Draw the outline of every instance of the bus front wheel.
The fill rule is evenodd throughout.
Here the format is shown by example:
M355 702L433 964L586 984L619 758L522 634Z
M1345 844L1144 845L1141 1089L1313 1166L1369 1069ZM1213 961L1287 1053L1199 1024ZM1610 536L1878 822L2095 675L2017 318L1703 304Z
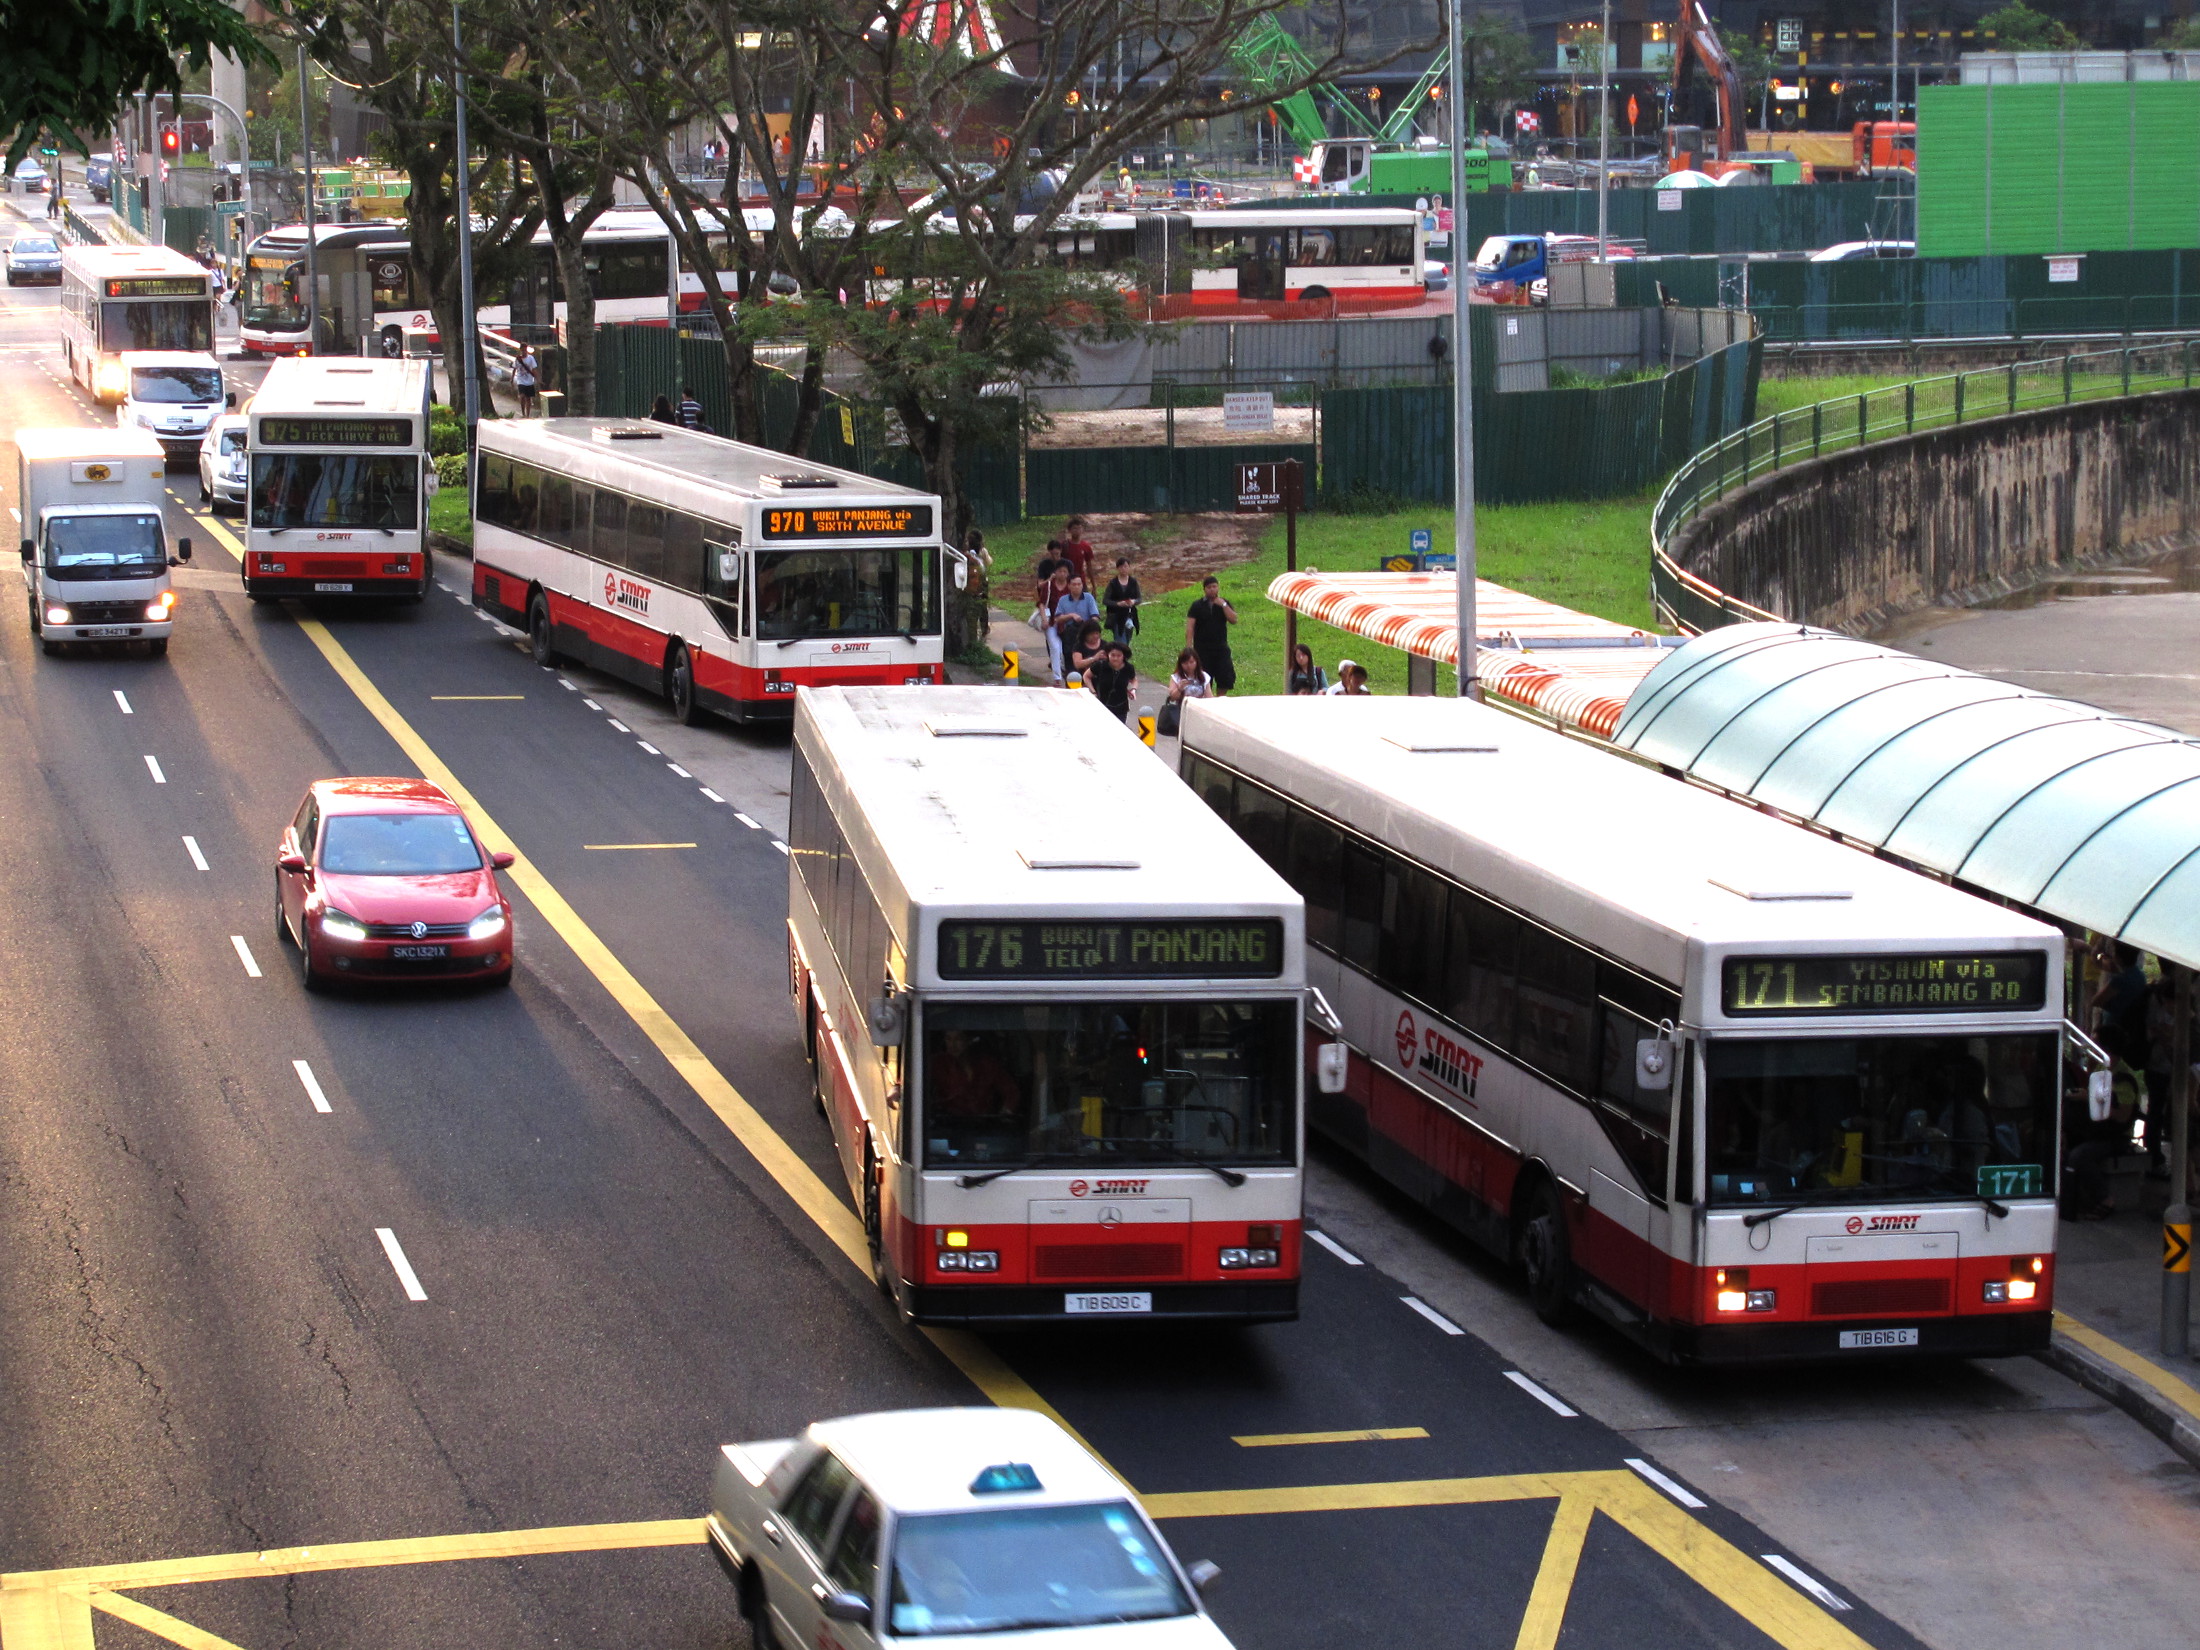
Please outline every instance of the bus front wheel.
M685 726L694 727L703 725L708 719L708 713L697 702L692 659L684 644L675 643L669 655L666 667L666 694L676 719Z

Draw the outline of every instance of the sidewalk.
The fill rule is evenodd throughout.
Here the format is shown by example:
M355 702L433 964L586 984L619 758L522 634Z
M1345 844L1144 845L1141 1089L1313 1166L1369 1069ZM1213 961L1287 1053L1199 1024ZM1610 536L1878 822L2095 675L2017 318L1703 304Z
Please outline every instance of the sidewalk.
M1045 639L1025 623L1023 614L1013 615L996 606L990 609L988 645L997 653L1017 652L1020 664L1019 685L1051 692L1051 667ZM1159 706L1166 700L1169 675L1174 662L1174 651L1154 641L1158 632L1146 632L1135 640L1132 658L1140 673L1133 695L1132 725L1135 732L1138 717L1157 714ZM950 664L950 681L976 685L996 680L968 667ZM1176 762L1177 740L1157 737L1154 749L1173 768ZM1167 654L1157 676L1151 673L1150 657Z
M2200 1465L2200 1357L2171 1358L2160 1352L2162 1268L2161 1215L2168 1196L2165 1181L2142 1181L2135 1197L2118 1194L2119 1212L2101 1222L2060 1222L2056 1268L2056 1333L2043 1360L2125 1411L2195 1465Z

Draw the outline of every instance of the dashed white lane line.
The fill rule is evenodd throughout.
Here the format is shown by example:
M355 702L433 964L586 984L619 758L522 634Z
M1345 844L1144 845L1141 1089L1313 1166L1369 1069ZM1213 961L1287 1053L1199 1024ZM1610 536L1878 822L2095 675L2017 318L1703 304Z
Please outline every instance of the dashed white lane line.
M1405 1305L1450 1336L1462 1336L1464 1331L1424 1302L1414 1296L1400 1297Z
M667 762L668 768L678 776L684 779L692 779L693 775L677 763Z
M376 1235L400 1282L408 1299L417 1302L425 1302L428 1297L393 1230L388 1228L375 1228Z
M123 690L117 689L113 691L113 696L122 714L129 715L134 714L134 710Z
M316 1112L330 1113L332 1108L308 1061L302 1059L292 1061L294 1068Z
M9 513L12 519L19 523L22 520L19 509L15 507L9 507Z
M783 854L788 854L789 850L786 843L775 839L772 844L776 850Z
M598 702L584 696L583 701L584 705L592 711L601 712L602 708Z
M561 677L559 680L561 686L569 691L579 691L575 683L567 679Z
M1575 1418L1579 1413L1519 1371L1506 1371L1504 1377L1562 1418Z
M262 971L256 961L243 935L231 935L231 942L248 976L255 979L262 978Z
M211 869L195 837L186 834L182 840L196 869L203 872Z
M1777 1554L1761 1555L1764 1562L1804 1591L1829 1610L1838 1611L1849 1611L1852 1606L1789 1559Z
M1701 1510L1708 1504L1641 1458L1626 1458L1624 1464L1685 1507L1694 1510Z
M662 752L656 747L645 740L638 740L641 749L654 756L661 756Z
M149 753L144 756L144 760L155 784L167 784L167 779L156 757Z
M609 725L614 729L622 733L629 733L632 731L626 725L614 718L610 718Z
M737 810L735 814L736 819L744 826L751 829L761 829L759 823L748 815ZM715 796L713 800L718 800Z
M724 804L725 798L710 788L705 786L700 788L701 792L706 798L715 803Z
M1347 1265L1354 1267L1364 1266L1364 1262L1321 1231L1311 1229L1307 1229L1305 1235Z

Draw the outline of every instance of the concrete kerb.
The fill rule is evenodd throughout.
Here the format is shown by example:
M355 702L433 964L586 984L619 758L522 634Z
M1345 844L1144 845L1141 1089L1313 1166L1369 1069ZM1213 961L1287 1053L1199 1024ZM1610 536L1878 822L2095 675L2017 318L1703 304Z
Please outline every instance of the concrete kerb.
M2051 1345L2034 1356L2126 1413L2193 1465L2200 1466L2200 1392L2181 1378L2058 1311Z

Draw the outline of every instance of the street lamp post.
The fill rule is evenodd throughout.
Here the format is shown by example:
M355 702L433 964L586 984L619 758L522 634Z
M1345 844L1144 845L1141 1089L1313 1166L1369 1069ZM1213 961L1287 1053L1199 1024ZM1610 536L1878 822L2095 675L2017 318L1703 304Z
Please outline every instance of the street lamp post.
M1612 56L1611 47L1611 0L1604 0L1598 54L1600 89L1599 106L1598 251L1599 263L1608 261L1608 220L1610 103Z
M181 98L206 102L227 115L235 128L239 158L243 229L239 235L241 253L248 237L253 214L249 136L243 117L231 104L210 94L198 93L182 93Z
M1452 225L1450 243L1453 304L1453 481L1456 618L1458 634L1458 690L1461 697L1479 698L1476 593L1476 539L1473 443L1472 360L1468 294L1472 271L1466 257L1466 106L1463 61L1463 0L1447 0L1446 13L1449 42Z
M305 302L307 325L307 354L317 354L319 349L319 307L316 209L310 126L308 63L305 47L301 45L297 52L301 125L301 153L303 164L303 218L305 233Z

